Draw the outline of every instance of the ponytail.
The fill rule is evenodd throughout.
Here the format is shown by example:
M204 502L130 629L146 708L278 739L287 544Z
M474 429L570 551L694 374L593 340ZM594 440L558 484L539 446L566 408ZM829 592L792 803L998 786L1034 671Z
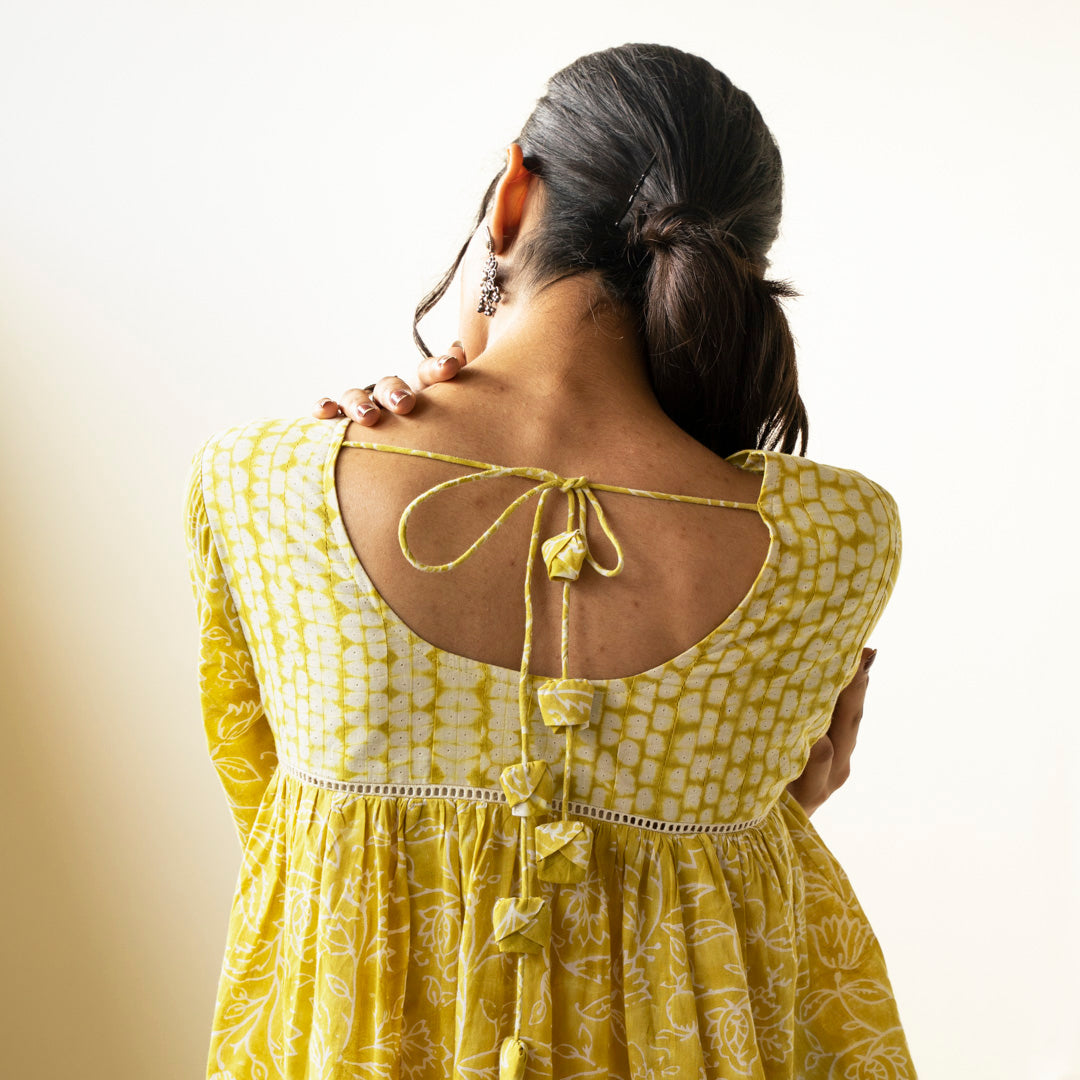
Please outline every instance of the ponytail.
M771 445L791 454L801 434L804 455L809 423L798 390L794 339L779 300L800 295L788 282L765 279L748 257L739 238L693 206L673 204L651 213L637 215L626 239L643 254L642 327L653 390L667 415L696 439L724 458L740 449Z

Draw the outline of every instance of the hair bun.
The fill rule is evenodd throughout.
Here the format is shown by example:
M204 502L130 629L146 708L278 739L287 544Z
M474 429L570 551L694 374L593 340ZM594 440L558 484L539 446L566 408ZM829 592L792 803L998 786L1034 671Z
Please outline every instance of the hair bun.
M708 223L708 215L690 204L676 203L658 207L645 205L634 217L634 226L630 231L632 241L653 249L667 249L700 239Z
M689 203L676 203L658 207L647 207L638 213L628 234L628 240L653 252L692 248L712 247L722 244L732 249L733 253L745 259L746 253L743 243L708 211Z

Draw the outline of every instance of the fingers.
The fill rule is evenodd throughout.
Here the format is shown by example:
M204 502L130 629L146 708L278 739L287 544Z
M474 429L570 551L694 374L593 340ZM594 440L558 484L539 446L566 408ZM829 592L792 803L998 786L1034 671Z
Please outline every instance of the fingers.
M803 808L808 817L828 798L835 786L832 782L832 772L835 755L832 741L827 734L817 740L811 748L807 762L800 776L786 785L790 792Z
M358 394L377 407L399 414L405 414L412 410L416 402L415 392L409 384L396 375L388 375L377 380L369 396L362 390L348 392ZM357 403L361 406L366 402L362 400Z
M876 654L876 650L864 649L860 664L850 682L842 688L837 698L834 710L834 716L838 712L850 715L856 712L861 713L862 706L869 683L869 668Z
M421 388L453 378L466 363L465 355L461 342L455 341L446 352L436 357L428 357L419 364L417 372Z
M835 758L834 767L846 780L850 765L850 759L856 744L859 724L863 714L863 703L860 699L858 702L849 701L843 705L838 704L835 710L828 730L828 734L834 745Z
M861 719L863 705L869 681L869 671L878 651L864 648L860 665L851 681L841 691L837 698L834 714L839 711L850 717L856 712Z
M416 404L416 391L400 377L391 375L377 380L370 392L360 388L351 388L339 395L337 399L321 398L312 409L312 415L321 419L335 418L343 413L366 426L377 424L384 410L401 415L409 413ZM453 378L467 362L461 342L456 340L444 354L424 359L418 367L419 389Z
M381 414L381 410L368 393L362 389L354 388L343 392L337 399L322 398L313 409L313 415L318 418L333 418L343 414L368 426L376 422Z
M415 393L409 385L397 376L386 376L375 383L370 393L362 388L351 388L341 393L337 399L323 398L315 406L312 414L318 418L334 418L342 413L367 426L377 423L384 409L399 414L409 413L416 403Z
M830 776L830 790L836 790L849 778L851 767L851 758L856 744L859 724L862 718L869 679L868 671L876 655L876 650L864 649L860 667L852 681L838 696L828 733L835 749Z

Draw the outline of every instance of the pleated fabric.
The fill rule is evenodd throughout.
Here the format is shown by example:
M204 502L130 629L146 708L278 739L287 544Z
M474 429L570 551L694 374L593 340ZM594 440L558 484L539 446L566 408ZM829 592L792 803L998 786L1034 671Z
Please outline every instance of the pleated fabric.
M596 697L588 722L575 728L565 789L562 730L544 723L540 678L527 676L524 701L532 756L546 761L564 798L551 798L550 818L584 822L593 834L581 881L551 881L524 867L551 920L535 952L502 951L494 933L497 902L522 894L521 826L499 778L518 758L519 674L440 651L410 632L378 595L346 541L330 478L347 423L304 420L258 420L211 436L194 456L185 499L188 549L200 625L199 680L207 745L234 819L243 851L212 1019L207 1080L357 1080L364 1077L501 1080L500 1048L519 1029L527 1080L592 1077L793 1080L916 1077L880 946L844 871L785 786L800 772L890 595L900 559L899 517L890 494L860 474L769 451L743 451L731 460L764 473L759 505L774 541L752 592L723 625L678 658L627 680L589 680Z
M541 883L553 913L549 948L525 961L536 994L524 1027L535 1077L616 1077L787 1078L817 1076L914 1076L881 951L847 877L795 800L785 793L763 824L744 832L692 838L651 835L633 826L599 822L588 876L576 885ZM209 1077L228 1080L258 1074L285 1077L496 1077L500 1036L513 1023L514 956L497 951L490 934L493 901L514 874L517 824L504 805L340 794L276 771L248 842L230 920Z

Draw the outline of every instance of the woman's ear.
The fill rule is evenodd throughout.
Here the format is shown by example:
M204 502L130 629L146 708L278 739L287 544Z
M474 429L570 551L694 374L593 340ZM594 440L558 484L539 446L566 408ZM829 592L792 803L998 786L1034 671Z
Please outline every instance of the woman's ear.
M492 217L490 226L496 255L501 254L516 234L520 226L523 211L534 175L524 167L521 146L513 142L507 149L507 167L496 188L494 195Z

